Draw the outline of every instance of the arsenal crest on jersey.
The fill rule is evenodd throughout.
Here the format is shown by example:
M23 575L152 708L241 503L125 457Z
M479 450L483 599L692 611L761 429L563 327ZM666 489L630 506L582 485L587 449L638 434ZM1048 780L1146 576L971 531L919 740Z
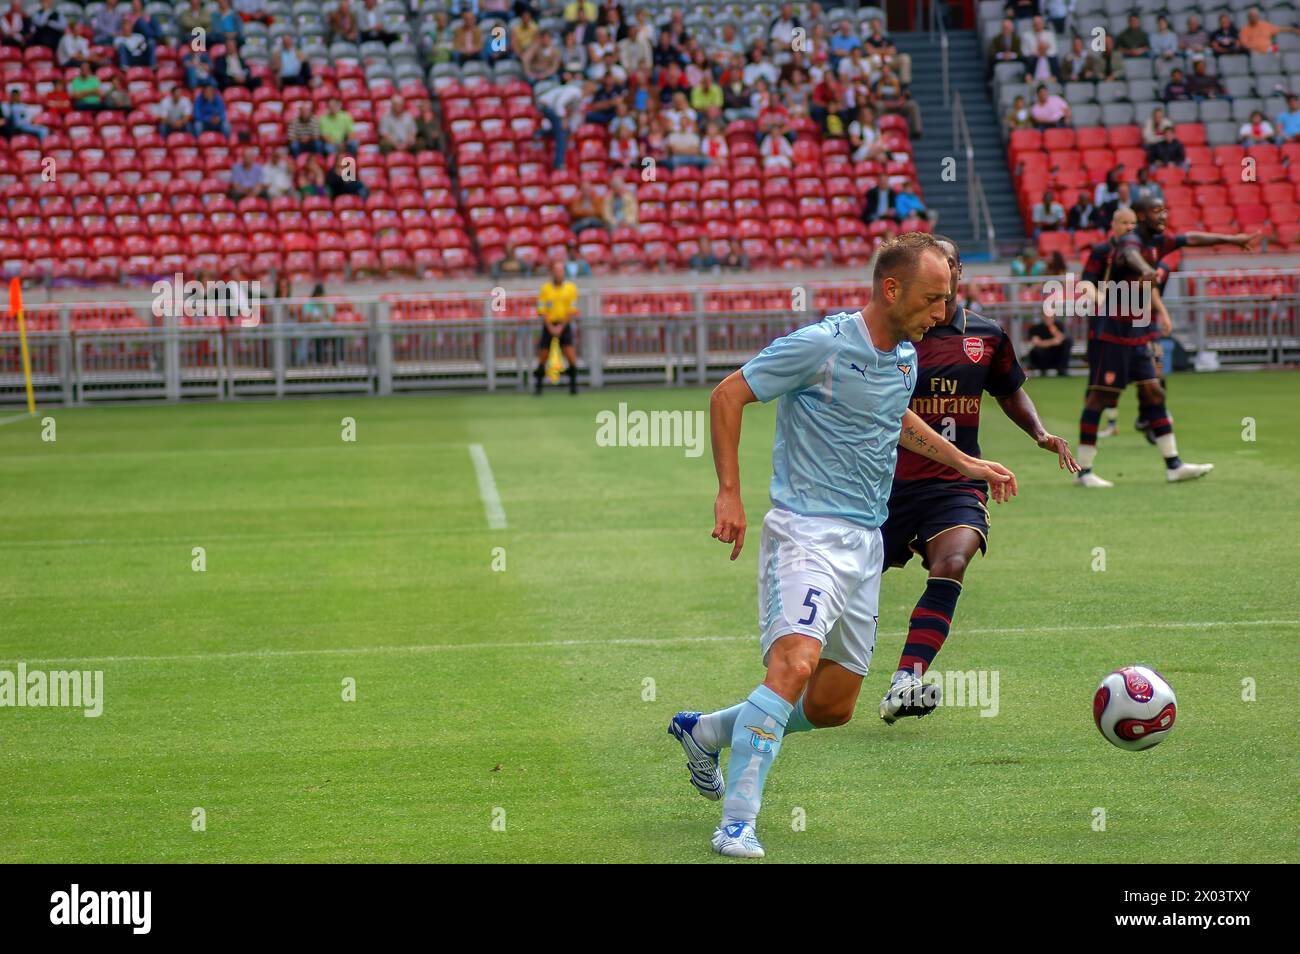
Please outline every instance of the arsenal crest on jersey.
M968 358L974 363L979 364L985 352L985 343L983 338L979 337L966 337L963 341L964 351Z

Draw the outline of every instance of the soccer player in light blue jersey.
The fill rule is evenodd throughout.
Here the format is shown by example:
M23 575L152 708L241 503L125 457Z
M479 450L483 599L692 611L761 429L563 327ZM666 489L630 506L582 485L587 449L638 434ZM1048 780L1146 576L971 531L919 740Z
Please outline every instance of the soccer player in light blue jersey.
M740 493L738 450L744 405L778 399L770 509L764 520L759 552L758 602L765 681L740 703L714 713L682 712L674 716L668 730L685 748L692 782L705 797L723 801L722 821L712 838L713 849L726 856L756 858L764 855L755 827L766 777L786 734L849 722L874 649L883 551L881 537L899 444L989 484L991 496L1000 503L1016 493L1015 476L1000 464L971 457L944 440L907 407L917 380L915 342L944 317L951 281L945 251L926 233L907 233L883 243L875 265L871 300L864 311L837 314L778 339L715 389L711 399L712 444L719 482L713 537L733 546L731 560L738 558L745 539L746 520ZM718 762L720 749L732 746L724 785Z

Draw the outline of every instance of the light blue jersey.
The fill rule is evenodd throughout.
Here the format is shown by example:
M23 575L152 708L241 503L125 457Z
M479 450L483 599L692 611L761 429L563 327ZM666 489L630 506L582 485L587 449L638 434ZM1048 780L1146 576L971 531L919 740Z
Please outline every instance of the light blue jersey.
M873 529L885 523L901 431L901 421L916 383L916 350L908 340L901 341L892 352L881 352L872 344L861 313L841 312L776 340L740 369L754 394L763 403L779 397L770 492L772 506L806 516L826 517Z

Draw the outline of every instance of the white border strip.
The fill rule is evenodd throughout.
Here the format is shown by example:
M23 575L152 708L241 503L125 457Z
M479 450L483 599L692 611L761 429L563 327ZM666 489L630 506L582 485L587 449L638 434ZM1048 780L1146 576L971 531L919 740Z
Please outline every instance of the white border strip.
M0 426L2 426L22 420L33 419L37 416L35 413L23 413L14 415L0 419Z
M485 450L481 444L470 444L469 450L475 469L479 485L480 495L486 514L489 528L493 530L501 530L507 527L506 515L497 489L492 471Z
M756 634L726 636L545 640L533 641L425 644L342 648L274 649L164 655L56 657L0 659L0 664L24 662L28 664L116 663L201 661L230 659L360 655L410 655L442 652L511 649L549 649L592 646L669 646L758 641ZM980 635L1151 630L1155 629L1176 630L1300 625L1300 619L1107 624L1084 624L1035 628L977 628L959 630L965 635Z

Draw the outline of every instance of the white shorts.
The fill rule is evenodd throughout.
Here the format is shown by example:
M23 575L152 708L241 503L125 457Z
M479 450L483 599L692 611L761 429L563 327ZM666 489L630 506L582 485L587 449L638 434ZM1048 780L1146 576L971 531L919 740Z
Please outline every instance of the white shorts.
M883 567L883 544L880 530L857 527L826 518L805 516L773 508L764 519L759 554L758 608L764 666L773 643L784 635L799 634L813 637L822 644L822 658L829 659L862 676L866 676L876 641L880 581Z

